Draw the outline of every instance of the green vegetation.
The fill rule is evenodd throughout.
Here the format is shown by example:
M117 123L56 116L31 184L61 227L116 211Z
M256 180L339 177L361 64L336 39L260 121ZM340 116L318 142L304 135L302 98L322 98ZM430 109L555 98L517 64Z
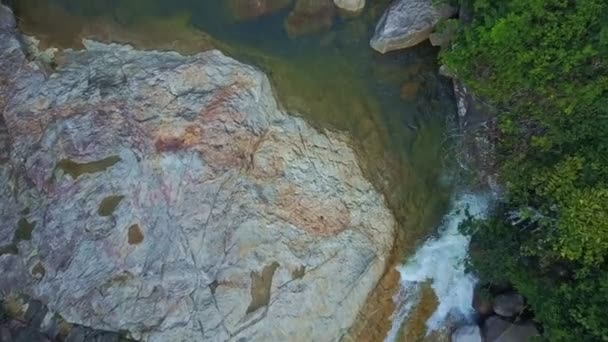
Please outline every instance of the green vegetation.
M572 0L461 0L462 4L473 11L473 21L461 28L452 49L442 52L442 62L478 95L491 102L499 111L497 145L501 176L507 196L491 218L466 225L473 234L475 245L472 262L484 280L494 283L510 283L525 295L536 318L543 325L545 339L552 341L608 341L608 326L603 322L608 310L608 165L608 0Z

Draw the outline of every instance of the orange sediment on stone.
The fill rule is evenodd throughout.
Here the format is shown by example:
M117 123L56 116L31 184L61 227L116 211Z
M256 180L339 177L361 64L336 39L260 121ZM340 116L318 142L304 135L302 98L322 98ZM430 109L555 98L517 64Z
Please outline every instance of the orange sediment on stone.
M144 236L142 231L139 225L137 224L132 224L128 229L128 243L131 245L135 245L139 244L144 240Z

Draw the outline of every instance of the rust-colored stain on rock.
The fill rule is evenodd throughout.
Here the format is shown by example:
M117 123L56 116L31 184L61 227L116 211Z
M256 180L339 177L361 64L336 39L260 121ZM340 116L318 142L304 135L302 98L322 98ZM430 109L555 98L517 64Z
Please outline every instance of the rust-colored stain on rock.
M349 227L351 221L349 209L340 201L335 199L319 199L312 196L301 193L294 187L290 186L280 192L279 203L279 216L297 227L315 235L326 236L336 235Z
M139 244L144 241L144 236L142 231L138 224L134 224L129 227L128 232L128 242L130 245L134 245Z

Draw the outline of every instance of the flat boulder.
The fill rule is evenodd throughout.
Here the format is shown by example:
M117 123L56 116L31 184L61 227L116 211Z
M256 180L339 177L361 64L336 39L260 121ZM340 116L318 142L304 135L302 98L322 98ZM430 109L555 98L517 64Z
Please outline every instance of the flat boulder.
M385 11L376 27L375 32L370 42L371 47L380 52L385 53L389 51L407 48L418 44L428 39L436 24L441 20L450 17L456 13L456 8L446 5L434 5L432 0L395 0L390 4L389 8Z
M328 30L332 27L336 12L334 3L330 0L297 0L293 9L285 20L285 29L290 38L294 38L306 35L320 33Z
M14 27L0 27L0 130L8 134L10 153L0 167L0 293L20 292L42 303L71 324L113 332L126 332L132 339L152 341L336 341L349 327L384 272L392 246L395 221L382 196L365 177L346 134L318 129L279 108L268 79L259 69L245 65L215 50L187 57L174 52L140 51L128 46L84 41L84 51L62 50L53 70L26 59ZM0 17L8 10L0 5Z

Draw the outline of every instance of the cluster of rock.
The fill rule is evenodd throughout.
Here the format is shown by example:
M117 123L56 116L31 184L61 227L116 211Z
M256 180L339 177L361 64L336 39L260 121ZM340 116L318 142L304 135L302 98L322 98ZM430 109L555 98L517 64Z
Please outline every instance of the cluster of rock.
M285 21L285 30L290 37L295 37L327 31L332 27L338 9L342 10L348 13L356 14L361 12L365 5L365 0L273 0L254 0L250 1L236 0L230 0L228 4L234 18L238 20L250 20L273 14L279 11L291 8L290 12Z
M471 21L471 10L465 7L458 8L445 4L437 4L432 0L394 0L382 16L371 39L370 44L374 49L382 53L411 47L429 39L431 44L448 48L459 22L445 20L457 15L460 22L466 23ZM498 192L496 164L494 159L495 143L491 138L496 128L495 115L495 110L469 92L462 82L454 78L450 71L442 66L440 73L453 79L454 91L457 102L459 130L463 137L461 141L462 147L457 158L461 165L466 169L475 169L481 184L489 184L493 191ZM407 83L402 86L401 95L403 99L411 99L417 89L415 83ZM445 25L440 32L435 31L437 24L443 21Z
M433 0L393 0L380 19L370 43L373 48L381 53L410 47L429 39L435 45L443 45L449 42L450 31L441 33L433 32L437 24L443 20L454 16L457 12L456 8L447 4L435 4ZM366 0L255 0L251 1L229 0L228 4L234 18L238 20L249 20L272 14L282 10L291 9L285 23L285 28L290 38L329 30L333 24L337 9L350 13L358 14L365 8Z
M475 293L472 305L478 314L480 319L480 325L466 325L458 328L452 335L452 342L522 342L531 341L534 337L540 335L534 323L524 318L525 302L523 296L511 291L499 294L492 298L486 293L482 291L479 287Z
M68 322L96 329L126 333L131 338L150 341L241 340L260 341L337 340L345 333L386 268L386 258L392 249L395 221L383 198L363 175L348 137L336 132L315 130L305 122L280 110L267 77L259 70L212 51L188 57L172 52L139 51L127 46L86 41L84 51L58 51L53 65L44 65L27 58L10 9L0 6L0 217L0 293L19 292L41 302Z
M435 45L440 46L448 43L454 27L450 26L443 32L434 32L436 25L445 19L452 17L457 13L457 9L447 4L436 4L431 0L394 0L389 6L380 19L370 43L373 48L382 53L410 47L429 39ZM273 14L283 10L289 9L289 14L285 22L285 29L290 37L294 37L326 31L332 27L338 9L353 14L359 13L365 8L365 0L257 0L253 1L229 0L228 5L233 16L236 20L249 20Z

